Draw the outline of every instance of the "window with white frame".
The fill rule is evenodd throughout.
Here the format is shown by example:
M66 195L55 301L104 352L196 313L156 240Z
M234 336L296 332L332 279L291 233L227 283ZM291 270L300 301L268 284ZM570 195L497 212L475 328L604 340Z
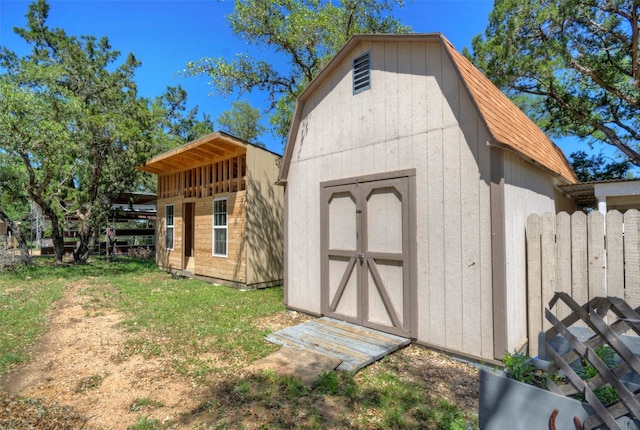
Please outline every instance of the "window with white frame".
M173 249L174 245L174 205L166 205L165 208L165 249Z
M227 256L227 198L214 199L213 206L213 256Z

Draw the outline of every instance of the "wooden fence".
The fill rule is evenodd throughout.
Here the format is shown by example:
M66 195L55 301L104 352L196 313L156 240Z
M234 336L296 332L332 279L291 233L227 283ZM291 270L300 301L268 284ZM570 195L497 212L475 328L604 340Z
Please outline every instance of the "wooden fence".
M527 274L529 355L538 356L538 337L540 332L552 327L545 318L544 313L555 293L560 292L568 294L579 304L584 304L596 297L617 297L623 299L633 308L640 306L640 211L631 209L623 214L615 210L604 215L596 211L589 214L578 212L571 215L566 213L535 215L529 216L527 222ZM570 309L562 303L555 313L561 319L570 314Z

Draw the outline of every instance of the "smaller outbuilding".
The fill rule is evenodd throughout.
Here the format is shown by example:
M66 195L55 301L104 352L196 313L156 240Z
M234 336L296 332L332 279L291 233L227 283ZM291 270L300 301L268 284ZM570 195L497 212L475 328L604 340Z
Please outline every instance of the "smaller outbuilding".
M138 169L158 175L157 191L156 260L159 268L186 276L201 278L213 282L241 288L258 288L282 284L283 202L283 190L275 185L281 156L222 132L215 132L151 159Z

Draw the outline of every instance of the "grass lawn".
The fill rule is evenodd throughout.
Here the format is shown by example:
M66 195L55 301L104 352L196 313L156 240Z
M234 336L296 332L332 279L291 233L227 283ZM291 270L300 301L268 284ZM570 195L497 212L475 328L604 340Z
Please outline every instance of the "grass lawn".
M248 364L273 352L277 347L263 340L268 331L255 322L285 312L282 287L246 292L188 279L175 279L156 268L153 261L123 258L114 260L92 259L89 264L52 267L50 258L37 258L33 266L0 272L0 374L28 360L27 349L44 330L50 308L74 282L82 282L82 294L91 298L86 309L88 317L115 308L126 316L123 326L130 335L116 360L127 360L134 355L168 357L172 366L205 392L208 400L183 420L183 425L191 420L204 428L233 428L254 427L254 423L267 423L264 428L381 428L465 429L478 427L475 410L463 409L434 394L415 364L429 351L416 349L410 354L394 354L354 375L337 372L326 373L312 388L305 387L297 380L268 373L250 374L243 371ZM171 428L171 423L161 423L142 414L133 429L154 429ZM146 398L131 406L143 411L154 405L154 400Z

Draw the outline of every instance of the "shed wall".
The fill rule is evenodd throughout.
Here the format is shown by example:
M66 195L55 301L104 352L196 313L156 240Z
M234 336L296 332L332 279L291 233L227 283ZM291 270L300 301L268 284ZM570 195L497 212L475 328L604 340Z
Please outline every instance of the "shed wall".
M573 212L579 208L569 199L559 194L553 182L553 178L541 169L530 164L513 154L507 152L504 156L504 177L505 233L506 240L505 245L506 308L507 312L506 319L509 328L507 342L507 352L513 352L527 340L527 321L526 317L527 301L527 277L526 242L525 229L527 217L531 214L541 214L545 212L551 212L566 211Z
M490 193L490 162L487 132L445 52L438 43L367 42L362 44L305 100L288 175L287 192L287 274L286 299L289 307L320 314L320 182L330 180L416 168L417 298L413 337L420 342L479 357L493 358ZM352 95L351 59L366 51L371 51L372 75L371 90Z
M167 270L182 270L183 238L183 204L189 202L194 203L195 214L194 231L194 247L195 259L194 274L243 284L247 284L246 251L244 234L246 226L246 191L230 193L220 193L209 198L191 199L176 198L158 200L158 220L156 228L157 240L156 260L160 267ZM213 199L226 197L228 214L227 219L228 256L224 257L213 256L212 247L213 229L212 225L213 209ZM165 208L167 204L174 204L174 250L164 250L165 222Z
M247 156L247 199L251 204L247 204L247 228L246 232L247 252L247 285L262 286L266 284L271 285L281 283L283 278L283 212L284 190L275 184L278 176L280 157L274 154L249 146Z

